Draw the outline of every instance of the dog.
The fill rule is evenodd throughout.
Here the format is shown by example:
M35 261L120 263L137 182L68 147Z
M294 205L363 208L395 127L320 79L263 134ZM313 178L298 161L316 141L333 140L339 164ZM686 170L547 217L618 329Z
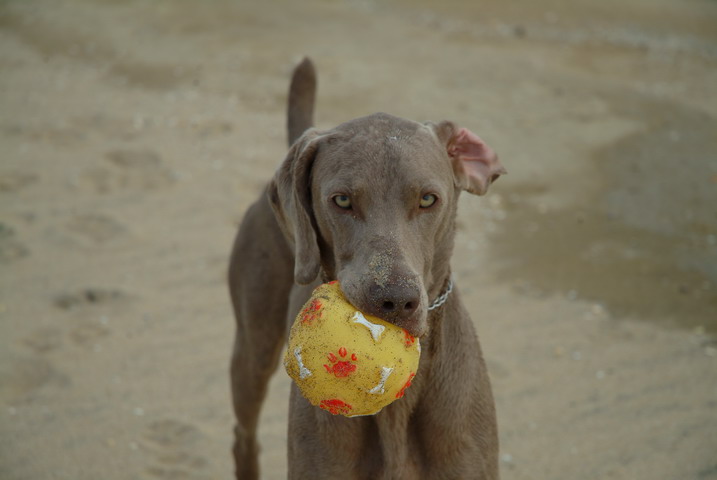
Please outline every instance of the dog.
M236 236L229 266L229 286L237 327L230 367L233 404L236 420L233 451L237 480L258 478L257 421L269 378L276 369L293 319L316 285L337 279L346 298L358 309L399 326L421 340L422 352L418 373L404 397L372 416L350 418L335 416L308 403L292 383L288 433L288 479L498 479L498 439L495 408L490 383L475 330L451 275L450 260L453 251L458 194L465 191L482 196L497 178L506 172L493 150L474 133L451 122L420 123L381 113L355 119L328 130L312 128L317 76L312 62L307 57L294 70L289 91L288 114L289 152L260 198L247 211Z

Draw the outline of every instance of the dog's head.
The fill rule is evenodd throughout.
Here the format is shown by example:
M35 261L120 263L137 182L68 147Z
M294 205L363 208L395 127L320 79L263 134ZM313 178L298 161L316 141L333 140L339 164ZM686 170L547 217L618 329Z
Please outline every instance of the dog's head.
M325 280L337 278L347 299L360 310L385 319L420 337L426 332L429 295L438 295L449 273L449 262L452 251L457 198L462 189L481 196L504 170L493 151L475 134L450 122L422 124L383 114L375 114L348 122L328 131L309 130L295 142L271 183L269 193L276 216L295 252L295 281L300 284L312 283L323 269Z

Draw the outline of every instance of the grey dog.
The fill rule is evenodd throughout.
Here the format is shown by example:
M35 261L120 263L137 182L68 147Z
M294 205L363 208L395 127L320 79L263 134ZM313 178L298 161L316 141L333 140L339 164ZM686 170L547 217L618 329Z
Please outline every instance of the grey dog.
M475 330L451 276L450 260L454 244L457 201L462 190L481 196L500 175L506 173L493 150L474 133L451 122L420 123L380 113L352 120L326 131L312 128L316 78L313 64L307 58L294 69L288 104L289 153L259 199L249 208L237 234L229 268L229 284L237 325L231 368L233 403L236 417L234 453L237 479L258 478L257 420L269 378L276 369L291 322L318 283L337 279L345 296L358 309L384 319L421 338L422 353L416 377L404 397L373 416L350 418L335 416L309 404L292 384L288 433L289 479L498 479L498 441L495 408L489 379Z

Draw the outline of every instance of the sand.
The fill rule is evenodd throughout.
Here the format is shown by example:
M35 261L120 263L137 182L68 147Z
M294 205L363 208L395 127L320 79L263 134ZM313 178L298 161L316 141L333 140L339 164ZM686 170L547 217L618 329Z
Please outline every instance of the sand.
M3 2L0 8L0 469L1 479L229 479L232 418L227 369L234 326L224 276L236 224L285 155L285 96L290 69L305 53L312 56L319 70L318 126L326 127L380 110L421 121L450 119L479 133L499 154L509 173L484 197L462 196L453 270L482 341L492 377L500 424L503 479L717 479L717 250L717 3L705 0L442 2L308 0L304 2L103 2L50 0ZM278 371L261 417L262 465L266 479L285 478L287 375Z

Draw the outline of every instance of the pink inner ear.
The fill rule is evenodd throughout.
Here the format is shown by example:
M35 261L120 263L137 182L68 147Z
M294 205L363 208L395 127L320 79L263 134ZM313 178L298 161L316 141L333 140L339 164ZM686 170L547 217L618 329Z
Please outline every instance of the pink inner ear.
M449 155L458 161L465 181L464 188L469 191L480 195L484 194L489 186L499 175L507 173L503 166L501 165L495 152L475 134L466 128L460 128L451 141L448 148Z
M476 134L465 128L461 128L453 139L449 148L449 153L451 156L458 157L463 161L469 162L474 161L485 163L492 163L497 162L497 156L493 150L483 141Z

